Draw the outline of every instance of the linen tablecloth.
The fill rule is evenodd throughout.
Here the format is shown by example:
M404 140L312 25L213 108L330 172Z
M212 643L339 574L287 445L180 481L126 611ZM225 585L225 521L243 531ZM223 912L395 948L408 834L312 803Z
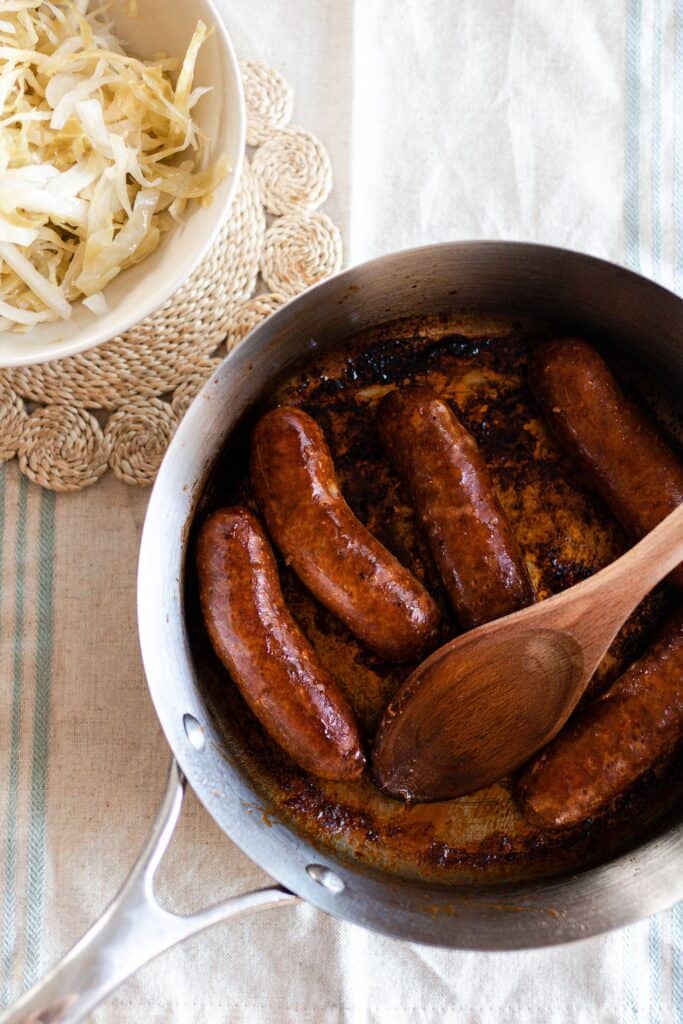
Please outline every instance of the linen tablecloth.
M260 56L283 73L296 89L295 120L324 139L331 152L337 183L328 209L343 229L348 263L401 247L440 240L486 237L540 240L591 252L629 265L680 289L683 284L683 3L670 0L402 0L222 0L221 8L242 56ZM164 786L168 754L145 687L136 639L135 578L138 541L148 495L108 477L87 492L56 498L25 482L11 464L0 472L0 1004L12 999L71 945L116 892L142 842ZM218 927L146 967L94 1015L98 1022L433 1022L653 1022L683 1022L683 907L608 936L549 951L490 955L449 952L391 941L299 905ZM261 871L228 842L190 794L160 889L178 910L267 882Z

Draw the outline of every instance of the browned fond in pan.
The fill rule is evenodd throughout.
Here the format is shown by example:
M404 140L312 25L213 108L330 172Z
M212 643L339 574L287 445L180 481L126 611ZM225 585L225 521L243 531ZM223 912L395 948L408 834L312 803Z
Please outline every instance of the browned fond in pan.
M520 544L540 599L560 591L603 567L627 548L629 540L601 502L583 488L580 474L554 443L534 406L525 380L529 350L551 330L543 325L479 316L464 316L441 320L400 321L357 337L337 353L290 376L271 397L271 404L285 402L303 407L323 427L347 501L361 520L428 587L444 614L443 641L458 631L413 509L380 448L375 429L375 408L388 390L406 383L425 383L454 404L481 447L501 501ZM519 878L550 874L607 857L648 827L673 797L672 769L650 774L610 819L564 834L545 833L523 821L505 781L470 796L439 804L408 806L382 796L366 775L361 783L334 783L312 778L291 764L256 724L226 673L211 657L194 605L194 584L190 577L188 599L194 656L202 661L208 699L231 744L242 747L247 768L283 815L315 841L403 875L444 880ZM291 611L352 703L366 737L371 738L381 712L412 665L390 666L371 654L281 566L283 590ZM197 520L221 504L241 502L256 510L247 479L248 436L258 409L237 433L212 474ZM672 601L663 588L640 607L618 638L594 681L593 694L606 686L642 650Z

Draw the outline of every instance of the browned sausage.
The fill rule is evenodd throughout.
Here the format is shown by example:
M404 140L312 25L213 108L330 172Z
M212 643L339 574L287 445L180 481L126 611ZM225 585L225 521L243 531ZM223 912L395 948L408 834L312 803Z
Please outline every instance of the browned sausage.
M553 432L567 452L582 467L588 482L596 489L617 518L635 539L649 532L683 501L683 465L640 409L625 396L603 359L591 346L578 339L559 339L542 344L533 354L530 366L530 383ZM683 587L683 563L670 576L671 582Z
M461 625L468 629L512 612L532 602L535 595L519 547L496 495L484 460L475 440L459 421L449 405L428 388L414 386L391 392L382 400L378 412L378 427L381 440L395 468L408 488L429 541L433 556Z
M356 779L362 774L364 763L359 734L351 707L288 611L281 592L275 558L261 526L247 509L236 507L216 511L202 524L197 543L197 562L201 608L211 643L250 707L272 738L304 769L325 779Z
M683 737L683 608L667 622L654 646L627 670L606 694L579 714L523 772L518 781L518 796L525 817L533 823L550 828L570 827L600 814L647 770L673 753Z
M388 661L406 661L418 659L435 637L439 616L436 605L422 585L396 560L354 515L340 491L331 456L321 429L311 417L300 409L284 406L270 411L259 421L252 435L250 470L253 489L271 535L287 561L316 598L342 620L370 648Z

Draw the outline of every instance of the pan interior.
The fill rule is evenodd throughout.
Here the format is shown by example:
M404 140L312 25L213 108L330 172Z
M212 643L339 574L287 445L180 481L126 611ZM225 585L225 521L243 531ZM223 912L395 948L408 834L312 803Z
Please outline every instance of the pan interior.
M580 473L558 449L539 416L527 386L526 371L530 350L545 337L568 332L567 326L512 316L470 312L399 320L363 331L332 350L288 371L243 418L214 465L197 509L192 532L211 509L238 502L256 509L248 481L248 438L255 419L270 405L285 403L301 406L321 424L330 445L343 491L355 513L426 585L443 610L442 642L459 633L412 506L380 450L374 425L378 401L392 388L414 382L428 385L450 400L481 446L498 493L520 543L540 599L559 592L605 566L630 546L628 540L605 506L588 490ZM190 534L184 599L194 672L228 758L246 773L272 815L330 854L404 878L442 884L519 882L558 877L608 860L644 841L681 812L681 788L674 763L654 769L605 817L565 833L545 832L526 823L516 807L511 779L453 801L409 806L381 795L368 776L357 784L325 782L298 770L263 732L211 650L198 610ZM385 705L414 665L388 665L370 654L336 619L318 604L281 561L281 581L290 609L356 709L368 746ZM619 635L592 682L588 699L595 698L644 650L675 598L662 586L641 604ZM624 383L674 437L681 437L679 412L659 382L606 353Z

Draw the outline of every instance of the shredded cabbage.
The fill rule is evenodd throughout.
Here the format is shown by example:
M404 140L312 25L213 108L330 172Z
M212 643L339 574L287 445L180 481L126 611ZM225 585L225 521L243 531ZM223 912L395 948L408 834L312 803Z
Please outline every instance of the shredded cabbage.
M200 168L204 142L191 111L207 89L193 86L197 57L208 30L199 20L183 60L165 57L143 62L124 53L100 7L89 12L90 0L2 0L0 24L0 330L26 331L36 323L70 317L73 303L81 300L96 315L107 311L103 288L124 269L147 257L193 199L206 203L228 170L225 156L206 169ZM128 0L131 13L135 12L135 0Z

